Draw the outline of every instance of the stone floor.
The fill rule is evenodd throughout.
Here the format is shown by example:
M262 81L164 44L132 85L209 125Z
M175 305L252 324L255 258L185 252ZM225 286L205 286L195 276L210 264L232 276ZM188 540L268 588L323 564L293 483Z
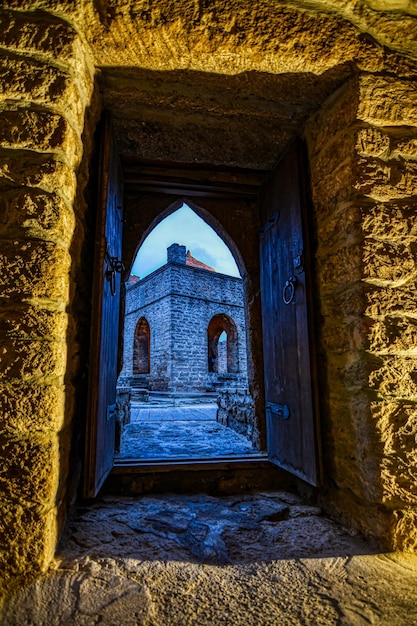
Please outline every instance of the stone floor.
M417 557L403 554L380 554L360 537L344 530L324 516L317 507L308 505L297 496L284 492L217 498L205 495L185 496L170 495L137 498L105 497L87 506L80 506L67 528L55 561L47 573L10 599L0 616L0 623L5 626L185 626L412 626L417 624Z
M134 404L131 413L131 423L124 427L121 442L120 451L115 460L134 459L146 460L155 459L188 459L230 457L253 455L258 455L259 451L254 450L250 441L233 430L216 422L217 406L212 403L177 407L150 406Z

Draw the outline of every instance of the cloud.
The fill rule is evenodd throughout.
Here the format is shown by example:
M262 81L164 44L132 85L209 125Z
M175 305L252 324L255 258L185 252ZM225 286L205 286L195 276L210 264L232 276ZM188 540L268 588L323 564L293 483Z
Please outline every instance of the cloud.
M215 256L204 247L197 246L190 249L191 254L196 258L206 264L216 269L217 269L216 265L218 261L218 257Z

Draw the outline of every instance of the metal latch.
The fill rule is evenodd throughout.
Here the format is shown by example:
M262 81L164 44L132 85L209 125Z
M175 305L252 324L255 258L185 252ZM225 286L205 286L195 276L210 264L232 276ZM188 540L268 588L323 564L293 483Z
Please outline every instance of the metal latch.
M289 419L290 415L290 411L288 406L286 405L281 404L267 403L267 407L266 408L270 411L271 415L285 419L283 420Z
M110 284L110 288L111 294L113 297L116 293L116 273L122 273L124 270L124 266L121 260L117 257L110 254L108 243L106 242L105 258L104 259L106 264L105 275L106 279Z
M110 421L117 416L117 407L116 403L114 404L108 405L107 410L107 421Z

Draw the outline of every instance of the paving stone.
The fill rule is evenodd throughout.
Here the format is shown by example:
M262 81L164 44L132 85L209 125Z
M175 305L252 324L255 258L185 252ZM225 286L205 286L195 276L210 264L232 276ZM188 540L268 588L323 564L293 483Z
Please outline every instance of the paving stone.
M63 537L56 559L47 573L10 598L0 614L0 623L6 626L88 626L98 624L113 626L336 626L415 626L417 622L415 591L417 584L417 557L403 554L382 555L361 537L349 534L295 494L278 492L228 497L164 495L137 498L106 496L78 507Z
M122 434L120 451L115 460L130 459L134 458L143 460L156 459L183 458L212 458L228 456L237 456L258 455L259 451L255 450L251 442L243 436L231 429L216 422L216 408L211 405L190 406L192 407L170 408L164 407L150 408L137 408L132 410L132 422L125 426Z

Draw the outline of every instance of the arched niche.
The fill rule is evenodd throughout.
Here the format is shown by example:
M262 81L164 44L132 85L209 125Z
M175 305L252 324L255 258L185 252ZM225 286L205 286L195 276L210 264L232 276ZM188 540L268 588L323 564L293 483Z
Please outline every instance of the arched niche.
M133 375L150 374L150 327L148 321L143 316L137 322L134 335L133 356Z

